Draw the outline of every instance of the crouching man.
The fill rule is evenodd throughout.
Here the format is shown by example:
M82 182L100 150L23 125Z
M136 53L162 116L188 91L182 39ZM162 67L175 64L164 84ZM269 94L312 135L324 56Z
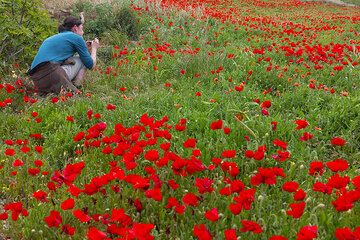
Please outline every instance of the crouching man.
M99 42L97 38L90 42L86 43L83 37L83 22L79 19L70 16L65 19L62 25L59 26L59 33L48 38L41 45L32 63L28 73L34 83L35 89L41 97L49 93L59 94L62 89L73 91L76 93L80 93L78 88L82 85L86 69L91 69L95 67L97 50L99 46ZM74 56L77 52L78 55Z

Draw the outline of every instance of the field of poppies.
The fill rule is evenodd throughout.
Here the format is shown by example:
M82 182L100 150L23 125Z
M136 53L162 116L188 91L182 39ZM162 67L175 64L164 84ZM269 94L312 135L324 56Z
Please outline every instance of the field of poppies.
M21 64L12 64L12 74L0 77L0 238L19 239L232 239L308 240L315 239L360 240L360 8L291 0L133 0L130 6L142 27L139 41L122 41L112 47L112 54L102 59L96 70L89 72L81 94L68 93L40 98L25 88L27 79Z

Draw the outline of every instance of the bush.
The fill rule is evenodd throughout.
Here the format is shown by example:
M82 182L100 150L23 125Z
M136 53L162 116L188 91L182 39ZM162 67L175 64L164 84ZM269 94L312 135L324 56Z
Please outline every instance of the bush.
M73 14L75 16L79 15L80 11L85 13L85 26L84 31L85 35L89 38L93 38L97 37L100 38L104 33L110 29L112 29L114 25L113 20L113 15L112 6L108 3L94 4L87 2L80 1L76 3L74 7Z
M93 4L88 2L80 1L75 4L73 8L73 15L79 15L80 11L85 13L85 33L88 38L92 38L96 37L101 38L105 35L110 32L120 32L124 34L131 40L136 41L138 40L139 30L138 22L133 12L127 5L127 3L117 3L115 9L110 3Z
M139 31L136 17L135 16L131 9L125 7L121 9L115 14L115 19L114 21L115 27L123 32L133 41L137 41L139 37Z
M2 0L0 8L0 69L0 74L5 74L8 70L9 63L15 63L28 66L31 62L39 46L45 38L56 32L57 24L50 17L47 11L44 9L42 1L38 0Z

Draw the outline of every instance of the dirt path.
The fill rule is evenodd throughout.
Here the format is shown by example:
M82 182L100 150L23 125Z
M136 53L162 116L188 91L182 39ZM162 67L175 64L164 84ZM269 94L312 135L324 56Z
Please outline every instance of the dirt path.
M321 2L335 4L341 6L351 7L355 7L358 5L342 2L344 1L338 0L303 0L308 2L312 1L310 2Z

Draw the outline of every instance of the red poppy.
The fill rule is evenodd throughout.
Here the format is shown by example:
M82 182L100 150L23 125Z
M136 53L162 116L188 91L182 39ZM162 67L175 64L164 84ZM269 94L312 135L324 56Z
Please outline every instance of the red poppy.
M145 196L148 198L152 198L153 199L156 201L161 201L162 199L162 193L160 188L153 188L155 189L150 189L145 192Z
M273 121L272 123L271 121L271 127L273 131L276 131L278 123L278 122Z
M224 231L225 239L226 240L237 240L236 229L227 229Z
M182 199L182 200L185 205L196 206L198 205L198 200L199 200L197 196L194 194L190 192L190 193L185 194Z
M108 104L106 107L107 110L115 110L116 108L116 106L112 104Z
M357 227L353 232L350 228L346 227L342 227L344 228L337 228L335 231L335 235L338 240L355 240L360 239L360 227Z
M184 148L195 148L196 146L197 140L194 138L190 138L186 140L183 144Z
M302 136L300 137L300 141L307 141L313 138L313 135L308 132L304 132Z
M210 210L204 213L206 214L204 216L209 220L213 222L214 222L218 221L219 217L218 211L217 208L214 208Z
M204 224L200 224L198 225L194 225L193 232L194 236L198 238L200 240L211 240L212 238L211 234L210 233Z
M234 179L236 180L231 181L230 183L230 187L231 193L239 193L243 191L245 187L244 183L240 180ZM244 193L247 191L242 192Z
M9 148L7 149L6 149L4 153L6 154L4 155L11 156L15 155L15 153L16 153L14 149L10 148Z
M311 240L316 238L317 236L317 230L318 230L317 226L305 226L301 228L297 234L297 240Z
M299 130L305 128L308 126L308 122L304 119L305 120L301 119L297 119L299 120L295 120L295 122L297 125L298 126L294 129Z
M285 182L282 187L283 190L289 192L296 192L297 188L298 190L299 184L297 182L293 181L289 182Z
M224 150L222 153L222 158L234 158L236 155L236 150Z
M323 174L324 170L324 164L322 162L318 161L314 161L310 163L309 174L309 175L313 176L317 174L321 176Z
M50 213L50 215L44 218L44 219L46 223L49 227L57 227L55 228L59 227L59 226L62 222L62 218L59 212L55 210L52 210Z
M359 192L360 190L360 175L355 177L354 177L351 182L352 182L352 183Z
M326 164L329 169L333 172L342 172L348 169L349 165L347 161L342 159L335 159L335 160L327 162Z
M266 100L260 104L260 107L263 108L270 108L271 106L271 101L270 100Z
M88 222L91 220L91 217L89 216L81 210L79 209L75 209L77 210L73 210L72 214L73 212L73 214L79 221L83 223Z
M151 161L155 161L159 159L159 154L157 150L155 149L151 149L153 150L149 150L144 154L144 158L147 160Z
M229 127L225 127L223 128L224 134L230 134L231 130Z
M62 210L66 210L73 209L73 208L75 204L75 202L73 198L68 198L70 199L64 200L61 204L61 208Z
M328 179L327 185L333 188L339 189L344 188L345 188L350 181L350 177L346 176L344 176L342 177L337 174L333 175Z
M24 165L24 162L22 160L18 159L17 159L13 162L12 166L15 167L19 167Z
M293 196L293 199L296 201L300 201L304 200L306 196L306 192L302 189L298 189Z
M339 137L335 137L331 139L331 144L335 146L343 146L347 143L346 142L343 138Z
M77 142L81 140L85 137L85 133L83 132L78 132L73 138L74 142Z
M200 194L207 193L205 192L210 193L214 190L212 186L213 180L206 178L196 178L195 182L195 186L197 187Z
M289 239L283 236L277 235L275 235L271 237L267 240L287 240Z
M4 213L0 213L0 220L7 220L8 216L8 215L5 211Z
M286 211L287 215L291 216L295 219L300 218L302 215L304 211L305 207L305 202L301 202L297 203L291 203L290 206L291 210L288 210Z
M255 234L259 234L262 233L263 230L262 230L261 226L257 223L253 221L247 220L241 220L242 225L243 227L239 230L242 232L250 232L248 231L255 233Z
M221 129L222 129L223 123L224 122L220 119L216 121L213 121L210 125L210 129L214 130Z
M75 228L70 226L71 225L65 224L62 226L62 232L68 235L73 236L74 234L76 229Z
M141 201L137 198L136 200L135 198L133 205L135 206L136 210L136 211L140 212L144 209L143 208Z
M326 184L319 182L315 182L313 185L313 191L321 192L325 194L331 194L333 189L332 187Z
M135 222L132 227L133 228L129 230L130 237L131 237L130 239L149 239L154 239L154 238L151 234L152 229L155 227L154 224L140 223Z
M103 232L94 227L90 227L86 235L89 240L103 240L108 239L106 233Z
M45 192L41 190L37 190L37 191L33 193L33 197L37 200L43 202L47 202L47 195L49 195Z
M38 175L40 173L40 169L38 168L28 168L28 171L29 175L34 176Z
M119 224L121 224L122 227L126 227L130 226L133 222L130 216L126 214L124 209L120 208L121 209L114 209L111 211L111 215L110 220L111 222L115 222Z
M179 186L180 185L176 183L174 179L169 179L171 180L167 180L169 181L167 182L170 187L174 190L176 190Z

